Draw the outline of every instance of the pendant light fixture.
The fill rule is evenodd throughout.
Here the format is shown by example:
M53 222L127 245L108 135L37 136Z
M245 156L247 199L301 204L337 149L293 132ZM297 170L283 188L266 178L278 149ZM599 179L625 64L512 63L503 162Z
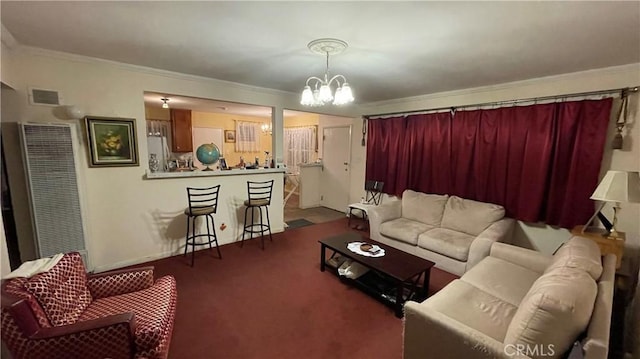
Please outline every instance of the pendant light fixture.
M161 101L163 101L162 108L164 109L168 109L169 107L168 103L169 99L167 98L161 98Z
M301 104L307 106L321 106L333 101L332 105L343 105L353 102L354 98L350 87L345 76L338 74L330 78L329 67L329 56L341 53L348 47L347 43L341 40L329 38L324 38L311 41L307 46L313 53L326 55L326 69L323 78L313 76L308 78L301 95ZM336 89L334 94L331 86L335 84Z

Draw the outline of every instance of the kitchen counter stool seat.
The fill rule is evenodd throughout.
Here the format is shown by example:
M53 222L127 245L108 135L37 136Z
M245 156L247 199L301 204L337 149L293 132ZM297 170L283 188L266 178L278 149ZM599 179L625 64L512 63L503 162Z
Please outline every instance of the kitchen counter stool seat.
M271 199L274 180L260 182L248 181L247 183L248 199L244 201L245 210L243 235L242 238L241 247L243 246L245 238L245 234L249 233L251 239L253 238L253 234L260 234L262 248L264 251L264 236L268 231L270 240L272 241L272 237L269 214L269 207ZM256 209L258 210L260 223L255 223L254 213ZM263 216L263 207L266 214L266 224L264 223ZM248 225L247 221L249 217L248 212L251 211L251 221Z
M194 266L195 246L209 245L210 250L212 250L212 244L215 243L219 258L222 259L217 237L213 215L217 210L220 185L206 188L198 188L188 187L187 191L189 206L183 211L187 218L187 227L184 256L186 256L189 245L192 247L191 266ZM196 234L196 219L202 215L206 221L207 233ZM197 241L198 238L206 238L202 241Z

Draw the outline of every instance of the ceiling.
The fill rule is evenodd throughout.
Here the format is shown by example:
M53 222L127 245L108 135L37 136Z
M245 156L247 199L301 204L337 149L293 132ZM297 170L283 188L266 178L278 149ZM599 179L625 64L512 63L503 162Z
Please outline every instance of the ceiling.
M2 24L20 44L229 81L297 93L301 91L307 77L323 75L326 59L308 50L306 46L310 40L326 37L338 38L349 43L347 51L330 58L332 73L345 75L352 87L358 104L514 81L585 70L640 62L640 2L272 2L147 2L67 2L63 1L15 2L3 0L0 4Z

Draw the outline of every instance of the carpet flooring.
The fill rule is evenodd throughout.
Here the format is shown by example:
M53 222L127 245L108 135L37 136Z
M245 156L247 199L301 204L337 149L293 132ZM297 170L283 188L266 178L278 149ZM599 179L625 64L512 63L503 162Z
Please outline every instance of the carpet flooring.
M314 223L303 218L302 219L298 219L292 220L286 222L288 226L286 229L293 229L302 227L310 225L313 225Z
M190 268L188 257L177 256L147 263L155 266L155 276L170 274L176 278L178 290L178 305L169 358L317 358L347 359L366 358L402 358L402 320L395 317L392 310L355 288L347 286L331 273L319 271L319 239L351 230L345 219L288 230L273 236L273 242L265 241L265 250L260 250L260 240L245 241L243 249L237 243L221 246L223 259L218 259L215 251L203 250L196 253L195 266ZM437 291L457 277L434 268L431 275L430 293Z

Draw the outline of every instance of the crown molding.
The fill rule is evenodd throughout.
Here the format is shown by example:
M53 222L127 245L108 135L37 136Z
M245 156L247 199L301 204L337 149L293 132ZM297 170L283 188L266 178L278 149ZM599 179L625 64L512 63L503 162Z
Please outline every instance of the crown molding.
M610 75L631 72L640 73L640 63L633 63L624 65L589 70L562 74L517 81L493 85L482 86L478 87L415 96L388 100L367 103L362 105L362 109L370 109L374 107L400 105L437 99L442 98L468 95L480 93L487 93L524 87L543 83L547 84L557 82L564 82L571 79L580 78L587 76L595 76ZM638 84L638 79L630 79L631 83L628 86L634 86Z
M255 86L203 76L195 75L131 64L82 55L23 45L18 45L17 49L21 52L29 55L47 57L63 60L92 64L96 64L113 66L124 70L174 79L210 83L242 90L278 96L297 96L297 93Z

